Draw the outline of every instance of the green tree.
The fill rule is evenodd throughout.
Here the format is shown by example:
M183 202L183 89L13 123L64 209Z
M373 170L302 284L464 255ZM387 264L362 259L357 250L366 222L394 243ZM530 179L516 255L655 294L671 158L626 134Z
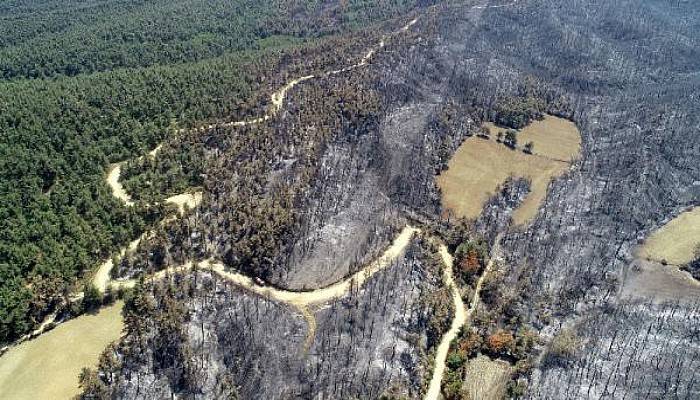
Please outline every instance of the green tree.
M84 296L82 301L82 305L83 311L88 312L93 311L97 309L102 305L102 301L103 297L100 291L95 285L91 284L86 284L83 290Z
M4 285L0 285L0 343L6 343L16 338L30 329L31 325L28 319L29 309L29 302L31 298L31 292L21 284L21 280L17 278L5 281ZM0 263L0 271L4 267Z
M504 144L509 147L513 149L517 147L517 131L510 129L506 131L504 140Z

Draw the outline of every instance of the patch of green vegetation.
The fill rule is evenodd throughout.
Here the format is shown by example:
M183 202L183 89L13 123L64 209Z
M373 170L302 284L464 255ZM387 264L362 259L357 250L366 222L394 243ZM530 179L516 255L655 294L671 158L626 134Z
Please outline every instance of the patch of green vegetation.
M234 114L239 99L250 95L252 78L256 70L250 62L253 54L233 56L175 67L156 67L139 70L123 70L71 78L0 83L0 188L0 266L0 342L6 341L26 331L31 324L27 313L21 310L33 291L25 285L27 277L48 275L57 271L68 285L73 277L92 267L99 260L144 230L157 216L141 208L127 208L113 197L103 178L108 163L142 153L163 138L175 119L185 125L211 117Z
M499 125L515 129L520 129L526 126L535 120L542 120L544 116L543 112L545 104L541 99L530 97L513 97L503 99L496 105L495 110L494 122Z
M92 0L49 1L40 3L18 0L0 5L0 76L10 80L0 81L0 246L0 344L10 341L26 332L46 315L59 297L76 286L76 279L158 220L161 210L138 205L129 208L113 197L103 178L108 164L141 155L179 128L220 120L239 120L264 108L260 100L269 95L270 77L278 73L285 54L299 56L294 51L320 41L314 38L342 28L345 23L334 16L340 5L301 0L292 2L222 1L118 1L106 3ZM176 182L170 187L190 186L200 176L194 171L187 175L175 170ZM357 7L375 8L392 2L401 5L389 8L391 14L415 6L415 2L389 1ZM45 276L57 277L59 290L46 291L37 282ZM366 12L379 18L390 14Z

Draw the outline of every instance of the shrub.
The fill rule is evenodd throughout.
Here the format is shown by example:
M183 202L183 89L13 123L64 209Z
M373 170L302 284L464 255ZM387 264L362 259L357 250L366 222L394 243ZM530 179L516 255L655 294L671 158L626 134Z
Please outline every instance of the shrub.
M485 126L482 126L478 132L477 136L479 137L486 138L490 138L491 133L489 128Z
M515 148L517 145L517 131L510 129L511 130L507 130L505 134L505 138L503 142L505 145L511 148Z
M534 346L537 339L537 334L530 329L523 327L517 331L516 335L516 339L515 354L518 359L523 359L527 356Z
M482 339L480 335L475 332L469 331L459 342L459 352L465 357L469 358L474 357L482 345Z
M509 382L507 390L509 398L518 398L524 396L526 392L527 386L527 380L523 378L520 378L516 380L512 380Z
M457 371L451 370L448 369L445 373L443 380L442 391L446 400L461 400L462 384L461 373Z
M515 340L513 336L510 332L500 329L487 337L486 344L487 350L492 354L497 356L506 355L510 354L514 348Z
M84 295L82 302L82 308L84 312L94 311L99 308L102 304L102 295L99 290L95 285L91 284L86 284L83 291Z
M580 345L580 340L572 329L563 329L555 336L550 344L549 350L544 361L544 366L560 366L565 365L574 358Z
M447 367L452 370L458 370L464 364L466 360L464 356L458 352L453 352L448 355L446 362Z

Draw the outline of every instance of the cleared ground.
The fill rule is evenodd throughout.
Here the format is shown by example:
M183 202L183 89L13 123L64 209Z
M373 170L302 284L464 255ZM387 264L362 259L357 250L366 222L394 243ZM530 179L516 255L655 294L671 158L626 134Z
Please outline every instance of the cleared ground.
M683 213L671 221L649 236L640 250L640 256L644 258L660 262L665 261L670 264L677 265L682 265L694 260L695 251L700 245L700 206L693 209Z
M639 260L635 260L629 268L625 271L623 285L621 291L621 297L626 298L651 298L658 302L669 301L678 301L692 303L696 301L700 296L700 282L696 281L687 273L680 270L676 267L662 265L656 261Z
M540 205L546 195L547 186L551 180L563 174L570 166L570 161L579 154L581 141L579 131L572 122L548 115L545 120L533 123L517 135L520 146L531 140L534 144L534 155L526 154L520 150L513 150L495 140L497 132L504 129L488 124L492 134L491 140L475 137L467 139L458 149L448 164L448 170L437 177L437 182L442 192L443 205L460 217L475 218L480 215L484 204L509 177L521 177L531 180L531 192L512 216L516 225L526 224L535 216Z
M102 309L95 315L85 315L60 325L53 330L13 348L0 358L0 398L16 400L69 399L79 393L78 376L82 368L96 366L101 352L112 342L121 336L123 325L121 313L123 302L118 302L113 305Z

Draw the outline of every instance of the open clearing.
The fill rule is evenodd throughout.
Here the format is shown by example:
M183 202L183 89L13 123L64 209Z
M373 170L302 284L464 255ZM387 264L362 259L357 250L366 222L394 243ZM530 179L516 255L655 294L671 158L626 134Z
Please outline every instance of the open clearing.
M469 394L468 398L472 400L498 400L506 398L506 386L511 372L511 368L509 364L503 361L493 360L486 356L480 355L468 363L463 381L463 388Z
M3 356L0 365L0 388L2 388L2 398L16 400L67 399L79 394L78 376L82 368L96 366L100 355L109 344L121 336L123 325L121 313L123 302L118 302L113 305L102 309L96 315L85 315L62 324L35 339L23 343L11 349Z
M543 121L535 121L526 127L522 129L518 135L518 141L521 146L530 141L534 142L534 154L557 160L568 162L572 162L578 155L580 151L581 139L580 133L575 124L568 120L551 116L547 116Z
M654 261L639 259L634 261L625 273L621 293L621 298L631 298L640 299L651 298L658 302L669 301L677 301L693 303L700 297L700 283L694 279L686 272L680 270L676 267L666 266Z
M509 177L521 177L531 180L531 192L512 216L517 226L529 222L535 215L545 197L549 182L569 169L572 160L579 153L581 140L579 131L572 122L548 115L544 121L536 121L519 133L518 140L521 145L529 141L534 143L534 154L530 155L518 150L511 149L495 140L496 132L501 129L487 123L492 132L491 140L475 137L467 139L458 149L448 164L448 170L437 177L437 183L442 192L443 205L460 217L477 218L482 211L484 204Z
M674 265L682 265L693 261L696 247L700 246L700 207L696 207L691 210L683 213L665 225L648 237L640 250L640 256L644 258L660 262L664 261Z

